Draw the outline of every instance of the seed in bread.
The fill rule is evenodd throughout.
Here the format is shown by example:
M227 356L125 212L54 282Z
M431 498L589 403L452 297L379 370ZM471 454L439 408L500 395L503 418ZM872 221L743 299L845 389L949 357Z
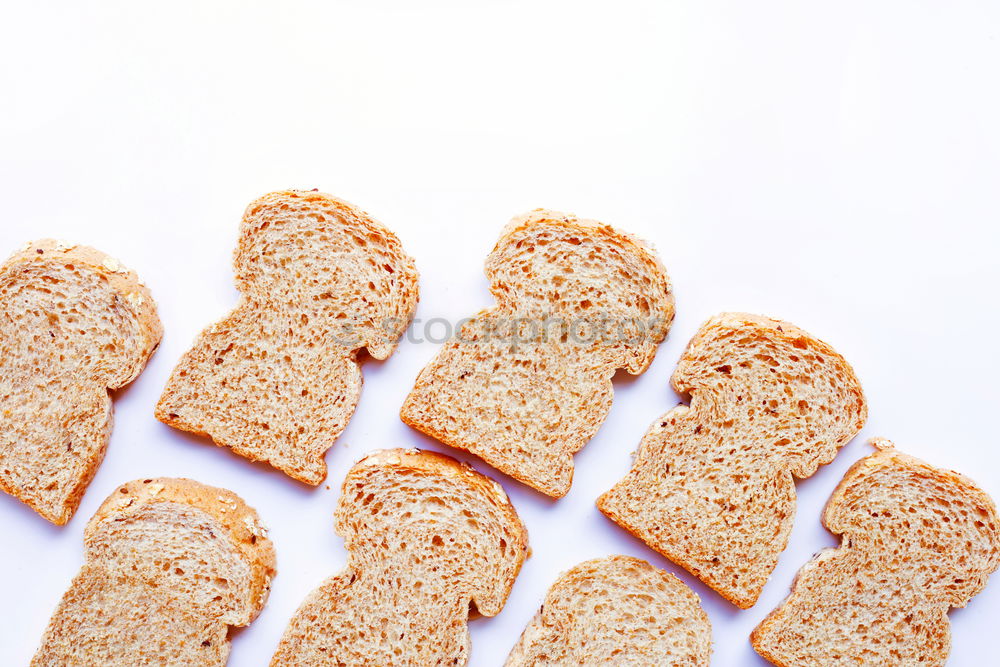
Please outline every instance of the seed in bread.
M151 296L135 274L110 257L92 248L43 239L29 244L0 266L0 388L0 490L17 497L49 521L62 526L71 518L104 456L112 426L112 404L108 391L125 386L137 377L160 340L163 331Z
M527 533L500 485L451 458L430 452L397 449L376 452L358 462L347 475L335 516L335 529L344 539L349 558L345 569L310 594L293 617L273 658L272 665L466 665L469 653L468 618L471 604L480 615L494 616L502 609L527 552Z
M183 479L158 478L133 481L115 490L87 525L85 533L85 563L58 606L32 663L32 667L73 665L88 666L164 664L225 665L229 651L228 628L248 625L264 607L275 571L274 549L254 510L232 492Z
M649 366L673 319L674 305L669 278L653 251L641 242L604 224L540 209L511 221L486 262L486 273L497 305L474 316L421 372L400 413L404 422L448 445L471 452L503 472L552 497L563 497L571 487L574 454L592 438L610 411L613 393L612 378L619 368L638 375Z
M992 500L967 477L934 467L894 449L887 440L874 441L879 450L851 467L830 499L823 516L827 529L841 536L840 548L825 550L800 570L789 598L760 624L751 636L755 651L778 667L813 667L848 664L943 666L952 645L947 613L951 607L963 607L986 586L988 576L1000 567L1000 517Z
M848 363L828 345L787 322L742 313L728 313L711 318L691 340L671 380L678 393L690 395L690 406L678 406L656 421L643 438L630 473L613 488L598 499L599 510L660 553L685 568L738 607L747 608L754 605L788 540L795 514L795 478L808 478L859 432L867 416L867 405L860 384Z
M506 663L507 667L538 667L542 665L670 665L676 667L708 667L711 653L711 624L696 594L675 576L658 569L643 560L624 556L611 556L584 562L560 576L547 593L542 608L529 623Z
M250 460L264 461L300 481L316 486L326 477L325 453L345 428L361 396L362 376L356 354L364 348L376 359L388 359L411 319L417 303L417 272L395 235L358 208L320 192L286 191L268 194L252 203L245 212L233 265L241 300L233 312L204 331L174 370L156 408L156 418L171 426L207 436Z

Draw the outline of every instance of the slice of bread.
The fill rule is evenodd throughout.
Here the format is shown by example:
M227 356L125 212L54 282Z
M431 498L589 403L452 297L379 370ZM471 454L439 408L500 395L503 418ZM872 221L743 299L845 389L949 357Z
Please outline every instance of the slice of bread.
M850 469L830 499L823 516L828 530L841 536L841 547L825 550L800 570L789 598L754 630L751 642L758 653L775 665L803 667L833 665L945 665L952 643L947 613L951 607L963 607L985 587L988 576L1000 567L1000 517L992 500L967 477L934 467L895 450L888 441L876 440L877 452L859 461Z
M126 385L136 378L161 339L162 329L153 299L136 275L111 257L92 248L51 240L30 243L0 266L0 426L0 490L17 497L49 521L62 526L71 518L104 456L112 426L112 406L109 391Z
M537 667L543 665L670 665L677 667L708 667L711 653L711 624L696 594L675 576L658 569L643 560L624 556L611 556L584 562L560 576L550 589L540 610L528 625L506 662L507 667Z
M387 359L410 322L418 301L416 268L395 235L358 208L320 192L286 191L268 194L252 203L245 212L233 266L242 300L231 314L205 330L175 368L155 409L156 418L173 427L207 436L250 460L265 461L301 482L316 485L326 477L325 453L345 428L359 400L363 376L356 356L363 347L375 359Z
M672 321L675 309L669 279L653 251L641 242L604 224L551 211L539 210L512 220L486 262L486 273L497 305L474 316L420 374L400 413L405 423L453 447L467 450L507 474L551 497L563 497L571 487L574 454L592 438L610 411L613 393L612 378L619 368L638 375L649 366Z
M754 604L788 541L795 513L795 478L806 478L834 458L838 450L855 436L867 418L867 405L860 384L848 363L828 345L787 322L747 314L727 313L708 320L688 345L671 380L678 393L690 394L690 406L678 406L656 421L644 437L630 473L596 502L603 513L660 553L685 568L738 607L747 608Z
M273 658L272 665L466 665L469 653L468 618L471 610L492 617L502 609L527 552L527 533L500 485L449 457L430 452L398 449L375 452L357 463L346 476L335 516L335 529L344 539L349 558L345 569L310 594L292 619Z
M84 566L74 579L48 629L44 645L32 661L32 667L103 667L133 665L225 665L229 651L227 626L195 611L165 591L117 578L100 567Z
M254 510L232 492L183 479L160 479L135 480L115 490L87 525L85 533L85 562L57 609L32 663L33 667L73 665L136 665L155 664L224 665L229 652L229 626L247 626L264 606L275 571L274 549Z

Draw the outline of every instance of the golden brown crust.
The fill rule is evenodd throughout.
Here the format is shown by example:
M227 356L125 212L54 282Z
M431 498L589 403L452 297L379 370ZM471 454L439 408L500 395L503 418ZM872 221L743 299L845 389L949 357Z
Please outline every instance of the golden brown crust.
M239 240L233 258L237 287L243 294L255 292L254 284L246 277L244 268L254 259L248 255L248 249L253 247L251 239L262 223L255 222L255 215L260 209L277 204L289 198L300 200L337 211L339 215L362 228L368 235L404 259L398 268L401 272L399 280L402 290L396 310L399 314L395 335L381 336L379 340L366 340L357 346L357 350L365 346L373 359L386 360L396 348L399 339L408 327L415 312L419 297L418 283L419 277L415 264L405 251L398 237L388 228L359 207L329 194L315 190L285 190L267 194L252 202L247 208L242 221Z
M795 325L786 321L761 315L742 312L726 312L710 319L689 342L682 358L687 357L707 339L712 336L712 329L719 327L751 327L761 331L767 331L803 349L817 352L837 361L838 366L845 377L843 384L853 396L853 402L859 406L851 426L855 432L860 431L868 418L868 404L860 381L853 368L840 353L827 343ZM814 474L817 468L832 461L839 450L849 440L845 440L834 448L827 448L814 459L815 465L810 464L803 469L792 469L793 474L801 480ZM679 394L692 394L692 408L697 397L693 392L697 389L679 366L672 375L671 384Z
M648 290L659 301L650 308L663 320L653 332L644 353L635 355L625 367L630 374L639 375L647 369L655 356L655 346L666 338L675 315L675 299L669 275L657 254L647 242L633 235L602 222L548 209L540 208L514 218L507 224L487 261L485 273L491 281L491 291L499 307L506 305L509 298L505 291L496 287L493 283L499 258L503 257L503 250L516 245L516 239L519 235L536 230L539 225L549 225L578 232L583 235L592 235L601 240L609 242L621 249L623 253L639 258L656 282Z
M433 476L438 475L461 480L474 490L478 490L505 514L508 524L518 527L518 550L523 554L522 561L528 555L528 535L527 530L502 486L494 480L478 472L472 467L449 456L433 451L414 448L399 448L373 451L358 461L345 478L341 488L346 490L353 480L369 467L386 467L410 470ZM513 584L511 579L503 597L507 597Z
M32 263L40 261L63 261L73 263L82 263L95 272L106 277L109 283L132 307L142 325L141 330L145 333L143 363L138 365L130 376L108 388L115 389L128 384L142 371L145 361L160 342L164 328L158 317L154 300L149 289L141 283L136 272L122 265L119 261L107 254L88 246L74 244L52 239L42 239L31 242L10 257L3 267L5 271L21 263Z
M933 467L920 459L897 450L891 441L884 438L873 438L869 444L876 448L876 452L855 462L848 470L833 492L824 509L823 520L824 526L834 534L846 533L848 527L837 522L836 514L852 484L860 476L873 474L882 468L902 467L913 470L917 476L936 481L943 486L951 486L967 489L969 493L976 495L986 516L998 516L997 508L994 502L971 478L956 471Z
M267 598L275 568L274 549L255 511L234 493L186 479L150 478L132 481L114 489L88 523L84 533L85 561L52 617L32 664L44 665L111 662L124 664L173 663L194 664L224 664L229 651L228 629L247 625L259 614Z
M103 503L88 524L85 533L85 541L97 530L104 520L126 517L140 510L141 506L161 502L174 502L189 505L207 513L225 528L231 542L250 566L253 579L251 591L257 614L261 610L269 592L271 580L276 575L276 557L273 544L256 511L245 503L238 495L226 489L210 486L185 478L147 478L129 482L117 488Z

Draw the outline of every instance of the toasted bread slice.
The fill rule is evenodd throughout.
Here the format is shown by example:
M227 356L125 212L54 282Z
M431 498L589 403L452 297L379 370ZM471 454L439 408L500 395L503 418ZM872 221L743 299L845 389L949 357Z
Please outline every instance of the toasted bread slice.
M738 607L747 608L755 603L788 540L795 514L795 478L806 478L834 458L838 450L859 432L867 416L867 403L855 374L846 361L828 345L787 322L747 314L729 313L711 318L691 340L671 380L678 393L690 394L690 406L679 406L655 422L642 441L631 472L596 503L604 514L646 542L649 546L685 568Z
M252 203L245 212L234 262L237 286L242 295L238 307L228 316L205 330L177 365L155 410L156 418L173 427L205 435L250 460L265 461L299 481L315 485L326 477L324 455L346 426L358 402L363 378L356 355L363 347L376 359L388 359L411 319L418 300L416 269L395 235L358 208L323 193L288 191L268 194Z
M711 624L696 594L675 576L658 569L643 560L624 556L611 556L581 563L557 579L546 596L543 606L528 625L506 662L507 667L535 667L546 665L670 665L677 667L708 667L711 653Z
M271 665L466 665L469 653L468 617L471 603L480 614L492 616L500 612L527 553L527 532L499 484L448 457L430 452L398 449L377 452L358 462L347 475L335 516L336 531L344 538L349 557L345 570L325 582L306 599L290 622Z
M275 571L274 549L254 510L233 493L188 480L160 478L131 482L115 490L90 521L85 531L85 563L54 614L40 648L32 662L32 666L181 664L224 665L229 652L228 627L249 625L264 606Z
M841 536L841 547L825 550L800 570L789 599L760 624L751 636L755 650L775 665L803 667L849 664L944 666L951 646L948 609L964 606L985 587L988 576L1000 567L1000 517L992 500L968 478L953 472L935 468L911 456L897 452L887 440L875 440L879 451L859 461L850 469L830 499L823 516L828 530Z
M654 253L643 243L604 224L550 211L539 210L512 220L486 262L486 273L497 304L469 321L420 374L400 413L405 423L451 446L469 451L496 468L551 497L563 497L571 487L574 454L593 437L609 412L613 396L612 377L619 368L638 375L649 366L674 317L674 306L669 278Z
M109 390L125 386L137 377L160 340L163 331L151 295L132 272L107 255L91 248L43 239L29 244L0 267L0 412L0 489L20 499L50 522L61 525L70 520L104 456L112 426L112 407Z

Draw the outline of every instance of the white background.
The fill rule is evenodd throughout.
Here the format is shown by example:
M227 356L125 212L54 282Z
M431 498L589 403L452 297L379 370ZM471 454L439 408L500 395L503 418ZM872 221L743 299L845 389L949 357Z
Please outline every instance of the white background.
M746 637L759 620L783 599L795 572L814 552L837 541L818 523L821 508L848 465L868 452L867 437L888 436L904 451L968 474L1000 499L1000 466L995 421L1000 404L996 347L1000 192L1000 11L996 2L948 2L410 2L3 3L0 34L0 255L36 237L55 236L96 246L135 268L154 293L167 333L139 380L115 397L116 425L107 456L73 521L54 528L10 497L0 497L0 665L26 665L82 557L83 526L107 494L123 481L146 476L185 476L232 489L258 509L274 537L280 571L264 614L233 640L231 666L266 665L289 618L308 591L344 565L343 541L332 532L332 513L346 469L371 448L417 446L448 451L398 422L398 407L437 344L404 341L391 360L364 364L366 383L356 417L328 455L330 489L309 487L154 421L152 408L174 363L201 329L225 314L237 301L229 264L242 210L253 198L275 189L317 187L360 205L398 233L421 272L419 318L459 319L491 303L481 265L507 218L542 205L606 221L654 242L676 286L677 320L648 373L636 379L619 378L613 410L597 437L577 456L575 484L567 497L554 503L476 462L505 485L529 529L533 551L501 615L471 622L473 666L500 665L557 574L582 560L615 552L637 555L676 573L698 591L713 623L715 665L759 665ZM757 606L740 612L602 517L592 502L626 472L635 446L651 421L679 401L667 382L683 346L704 319L722 310L748 310L788 319L833 344L854 365L870 399L870 423L835 461L798 486L798 514L792 539ZM1000 582L996 581L966 609L953 613L953 666L994 665Z

